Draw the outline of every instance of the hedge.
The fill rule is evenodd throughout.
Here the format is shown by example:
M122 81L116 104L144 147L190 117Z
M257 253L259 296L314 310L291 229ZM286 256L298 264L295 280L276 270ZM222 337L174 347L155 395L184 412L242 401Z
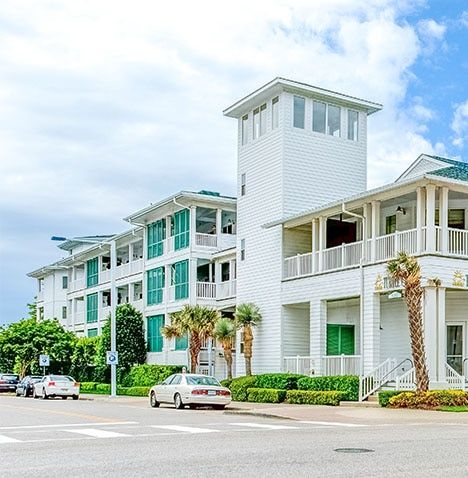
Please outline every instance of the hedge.
M232 400L237 401L247 401L248 397L248 388L256 388L256 376L245 376L233 379L230 385L231 395Z
M145 396L145 397L149 395L149 391L151 387L147 386L138 386L140 387L134 386L136 387L118 387L117 390L117 394L119 395L136 396Z
M395 408L417 408L430 409L442 406L468 406L468 392L465 392L457 390L442 390L438 391L418 392L404 392L390 398L389 402L389 406Z
M80 393L95 393L96 391L96 387L98 384L98 382L81 382L80 385Z
M223 379L225 380L221 380L220 383L223 386L227 388L230 388L231 384L233 380L234 379Z
M161 382L174 373L181 373L183 365L154 365L144 364L142 365L133 366L129 372L122 378L121 385L125 387L150 387Z
M286 390L282 390L265 388L247 388L248 400L249 402L272 403L280 403L284 401L286 396Z
M335 391L321 391L299 390L291 390L286 392L286 401L291 404L325 405L338 406L345 395L343 392Z
M389 390L385 390L387 391L380 391L378 394L378 400L381 407L387 407L391 398L402 393L401 391Z
M348 401L357 401L359 398L359 376L350 375L348 376L332 376L308 377L300 378L297 383L297 388L300 390L325 391L334 391L343 392L341 400Z
M306 376L298 374L276 373L272 373L270 374L264 374L256 376L256 387L260 388L271 389L292 390L296 390L298 387L298 380L303 378L307 378Z
M95 389L95 393L102 394L110 394L111 392L111 385L109 384L97 383Z
M99 394L110 395L111 391L111 388L109 384L105 384L94 382L81 382L80 387L80 393L95 394ZM149 386L139 387L125 387L117 386L117 395L138 396L148 396L150 388Z

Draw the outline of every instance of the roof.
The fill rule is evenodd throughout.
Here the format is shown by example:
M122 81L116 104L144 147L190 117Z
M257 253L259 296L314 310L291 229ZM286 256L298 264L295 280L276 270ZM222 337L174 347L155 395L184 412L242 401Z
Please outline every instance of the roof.
M254 107L260 102L265 100L274 95L286 90L294 93L305 94L312 94L319 97L337 100L348 105L365 109L369 115L382 109L382 105L378 103L341 93L304 83L280 77L277 77L253 92L234 103L223 111L224 116L238 118Z
M97 241L106 241L112 238L115 235L96 235L92 236L86 236L76 237L67 240L58 245L60 249L68 251L72 250L78 246L84 244L88 244L93 243Z

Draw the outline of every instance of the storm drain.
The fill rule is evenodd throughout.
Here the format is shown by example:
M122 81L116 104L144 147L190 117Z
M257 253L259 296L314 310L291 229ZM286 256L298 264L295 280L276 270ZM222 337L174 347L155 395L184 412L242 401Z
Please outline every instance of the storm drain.
M334 450L334 451L340 453L365 453L374 452L375 450L364 448L339 448Z

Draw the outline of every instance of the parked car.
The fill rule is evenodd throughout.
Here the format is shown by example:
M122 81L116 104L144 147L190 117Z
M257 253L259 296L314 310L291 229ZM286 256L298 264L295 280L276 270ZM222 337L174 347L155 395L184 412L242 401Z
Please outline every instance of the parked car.
M19 381L19 377L17 374L7 373L3 373L5 374L0 374L0 392L14 392L16 389L17 385Z
M23 378L18 384L16 390L16 396L21 396L25 397L32 396L33 392L33 385L38 382L42 380L43 376L29 375Z
M43 399L47 399L50 397L61 397L63 400L70 396L76 401L79 397L79 392L80 384L71 377L62 375L46 375L38 382L33 384L33 397L36 398L40 397Z
M199 406L211 406L216 409L224 409L231 401L231 393L229 389L221 385L216 378L204 375L190 374L181 373L172 375L161 383L152 387L150 391L150 404L153 408L158 407L162 403L173 403L177 409L183 409L187 404L192 408Z

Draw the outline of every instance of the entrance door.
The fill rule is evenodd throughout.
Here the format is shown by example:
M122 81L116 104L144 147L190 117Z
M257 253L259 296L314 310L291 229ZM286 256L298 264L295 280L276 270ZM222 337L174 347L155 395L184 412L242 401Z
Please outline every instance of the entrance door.
M463 374L463 325L447 325L447 363L456 371L460 374Z

